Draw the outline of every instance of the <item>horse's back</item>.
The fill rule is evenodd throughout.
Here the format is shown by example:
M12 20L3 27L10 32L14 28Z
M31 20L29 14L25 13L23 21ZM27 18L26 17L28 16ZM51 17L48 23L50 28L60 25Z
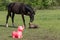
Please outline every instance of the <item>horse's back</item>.
M10 3L8 6L8 10L10 10L12 12L19 14L23 8L23 3L19 3L15 2L17 3Z

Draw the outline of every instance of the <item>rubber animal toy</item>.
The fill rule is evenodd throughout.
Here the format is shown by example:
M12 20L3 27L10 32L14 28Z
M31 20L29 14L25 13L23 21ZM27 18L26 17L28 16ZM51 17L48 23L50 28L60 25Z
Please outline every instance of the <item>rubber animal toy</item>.
M23 34L22 33L24 29L24 26L18 26L17 31L13 31L12 33L12 37L15 38L23 38Z

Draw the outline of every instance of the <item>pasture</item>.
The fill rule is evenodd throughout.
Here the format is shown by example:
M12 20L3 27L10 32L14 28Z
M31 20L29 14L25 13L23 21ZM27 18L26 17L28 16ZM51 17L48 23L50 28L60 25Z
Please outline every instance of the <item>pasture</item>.
M25 16L26 24L27 26L23 33L23 38L21 39L13 39L11 36L12 31L17 30L17 26L19 25L23 25L23 24L22 20L21 15L15 15L15 19L14 17L15 21L14 19L15 23L15 27L12 26L11 18L9 18L9 22L7 23L9 23L9 27L7 28L5 27L5 23L6 19L7 11L0 11L0 40L60 40L60 9L55 9L57 10L37 10L36 12L35 19L33 23L37 24L39 28L35 29L30 29L28 28L29 18L28 16Z

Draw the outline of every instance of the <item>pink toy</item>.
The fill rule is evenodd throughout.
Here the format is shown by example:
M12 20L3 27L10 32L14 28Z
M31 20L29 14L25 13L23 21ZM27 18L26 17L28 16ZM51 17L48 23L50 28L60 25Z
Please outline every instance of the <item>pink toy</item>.
M17 31L13 31L12 33L12 37L15 38L22 38L23 37L22 33L24 29L24 26L18 26L18 30Z

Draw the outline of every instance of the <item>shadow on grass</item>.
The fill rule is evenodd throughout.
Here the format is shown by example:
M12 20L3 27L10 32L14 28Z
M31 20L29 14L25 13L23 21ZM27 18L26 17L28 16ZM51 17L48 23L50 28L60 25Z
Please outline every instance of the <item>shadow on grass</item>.
M10 38L12 38L12 40L22 40L22 38L14 38L11 36L7 36Z
M11 36L7 36L11 38L13 37Z
M10 26L9 24L8 28L17 28L17 26ZM6 29L6 25L2 24L4 25L0 24L0 27L5 27ZM41 27L33 28L29 28L28 26L28 29L39 29ZM26 28L27 28L27 27L26 26Z
M10 26L10 25L7 27L14 28L18 28L15 26ZM0 27L6 27L6 25L1 25L0 23Z

